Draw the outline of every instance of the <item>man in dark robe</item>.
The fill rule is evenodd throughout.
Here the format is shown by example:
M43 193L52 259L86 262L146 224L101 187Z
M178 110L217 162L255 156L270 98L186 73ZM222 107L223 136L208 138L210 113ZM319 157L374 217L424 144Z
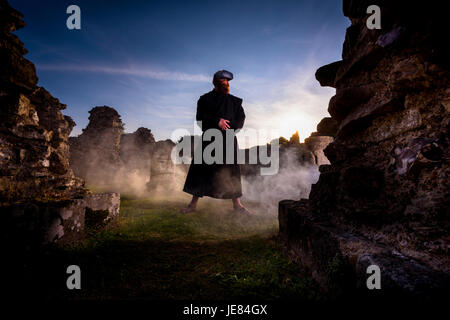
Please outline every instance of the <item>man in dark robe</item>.
M207 196L220 199L232 199L234 209L239 212L250 214L247 208L242 205L240 199L242 192L240 166L237 162L237 154L238 146L237 139L233 133L232 139L226 139L226 130L233 129L235 133L243 127L245 119L245 114L242 105L242 99L234 96L230 94L229 81L233 79L233 74L225 70L220 70L214 74L213 81L214 89L200 97L197 104L197 109L196 120L201 122L202 132L202 156L204 148L215 141L203 141L203 136L208 129L218 129L222 133L223 143L223 156L222 163L218 163L206 164L203 155L201 163L197 164L192 161L188 172L183 191L193 195L191 203L180 212L185 213L195 211L199 197ZM233 164L227 163L226 150L233 150ZM227 148L226 143L234 145L230 148Z

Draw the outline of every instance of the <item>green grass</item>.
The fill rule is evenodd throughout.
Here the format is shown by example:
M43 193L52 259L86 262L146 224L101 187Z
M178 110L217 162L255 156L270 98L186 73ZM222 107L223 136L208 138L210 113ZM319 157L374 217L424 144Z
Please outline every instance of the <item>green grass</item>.
M180 300L191 299L215 300L256 299L269 300L288 299L314 300L319 298L314 283L300 271L298 266L285 257L277 237L278 224L276 215L264 213L256 204L249 206L257 215L252 218L230 212L231 203L226 201L201 199L197 212L183 215L177 212L185 205L186 201L150 198L138 199L122 196L119 221L111 228L91 235L82 243L75 246L56 249L50 253L51 258L42 268L49 274L61 271L60 265L78 264L82 271L82 290L67 291L64 284L54 282L48 298L73 299L176 299ZM61 278L67 277L61 273Z

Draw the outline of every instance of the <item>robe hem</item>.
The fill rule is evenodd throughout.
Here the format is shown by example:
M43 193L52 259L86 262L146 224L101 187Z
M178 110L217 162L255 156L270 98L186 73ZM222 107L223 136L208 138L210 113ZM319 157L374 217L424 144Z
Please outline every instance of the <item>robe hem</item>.
M227 194L228 195L221 196L209 194L201 194L193 192L187 191L188 190L184 190L182 191L190 194L194 196L200 197L204 197L204 196L213 198L218 199L230 199L242 197L242 193L238 193L234 195L231 195L231 196Z

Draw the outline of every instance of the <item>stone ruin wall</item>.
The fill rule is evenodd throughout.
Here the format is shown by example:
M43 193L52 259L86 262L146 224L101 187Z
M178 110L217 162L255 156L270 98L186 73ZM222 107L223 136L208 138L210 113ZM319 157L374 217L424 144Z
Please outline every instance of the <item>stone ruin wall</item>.
M32 200L37 199L68 198L74 195L84 192L81 180L75 177L69 167L68 156L68 135L75 124L70 117L62 115L61 111L67 107L53 97L44 88L36 86L38 81L34 65L23 57L27 52L22 42L12 32L25 26L20 13L9 6L6 1L2 1L0 9L0 58L2 62L0 66L0 168L0 203L6 204L28 199Z
M443 11L435 7L414 7L413 3L380 1L343 1L344 14L353 24L347 29L341 60L319 68L315 75L322 86L336 87L336 95L330 99L328 111L338 125L336 140L325 149L325 154L332 164L320 167L321 174L318 183L313 185L309 200L296 201L284 200L279 203L280 234L291 256L310 271L325 290L341 293L356 288L365 289L366 269L369 264L380 265L384 288L407 294L435 293L449 285L448 276L450 271L449 204L449 123L450 97L448 51L444 45L445 18L437 16ZM373 3L381 7L382 30L369 30L366 26L366 8Z
M123 167L123 163L120 157L120 138L124 128L120 116L115 109L105 106L97 106L90 110L89 124L78 137L69 137L70 153L70 164L76 175L83 178L88 185L93 184L100 185L107 184L112 184L115 179L116 173Z
M117 193L94 195L84 188L84 181L75 176L69 165L69 150L68 137L75 124L71 118L61 113L67 107L46 90L37 85L38 79L34 64L23 57L27 52L23 44L13 32L25 26L22 14L11 7L6 0L0 0L0 177L0 210L2 217L1 229L2 241L13 246L23 244L27 246L50 242L67 242L80 239L84 234L84 223L86 207L93 212L106 211L105 224L118 216L120 199Z
M151 170L152 161L152 157L157 144L150 129L140 127L133 133L126 133L121 135L119 154L125 166L131 171L135 171L137 175L149 175ZM147 181L151 178L148 176Z
M69 137L70 151L70 165L77 176L82 177L89 186L134 194L143 194L147 191L154 192L164 192L181 189L180 185L181 177L186 171L184 167L179 168L172 163L171 156L172 148L176 145L169 139L156 142L153 135L149 129L141 127L132 133L124 133L124 128L119 113L113 108L107 106L95 107L90 111L89 124L78 137Z

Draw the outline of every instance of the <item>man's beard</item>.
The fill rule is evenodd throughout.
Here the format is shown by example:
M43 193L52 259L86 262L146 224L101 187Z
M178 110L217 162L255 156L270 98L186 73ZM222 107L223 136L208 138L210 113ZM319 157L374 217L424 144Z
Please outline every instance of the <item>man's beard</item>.
M217 90L222 93L224 94L228 94L230 93L230 89L229 84L223 83L218 83L217 86Z

